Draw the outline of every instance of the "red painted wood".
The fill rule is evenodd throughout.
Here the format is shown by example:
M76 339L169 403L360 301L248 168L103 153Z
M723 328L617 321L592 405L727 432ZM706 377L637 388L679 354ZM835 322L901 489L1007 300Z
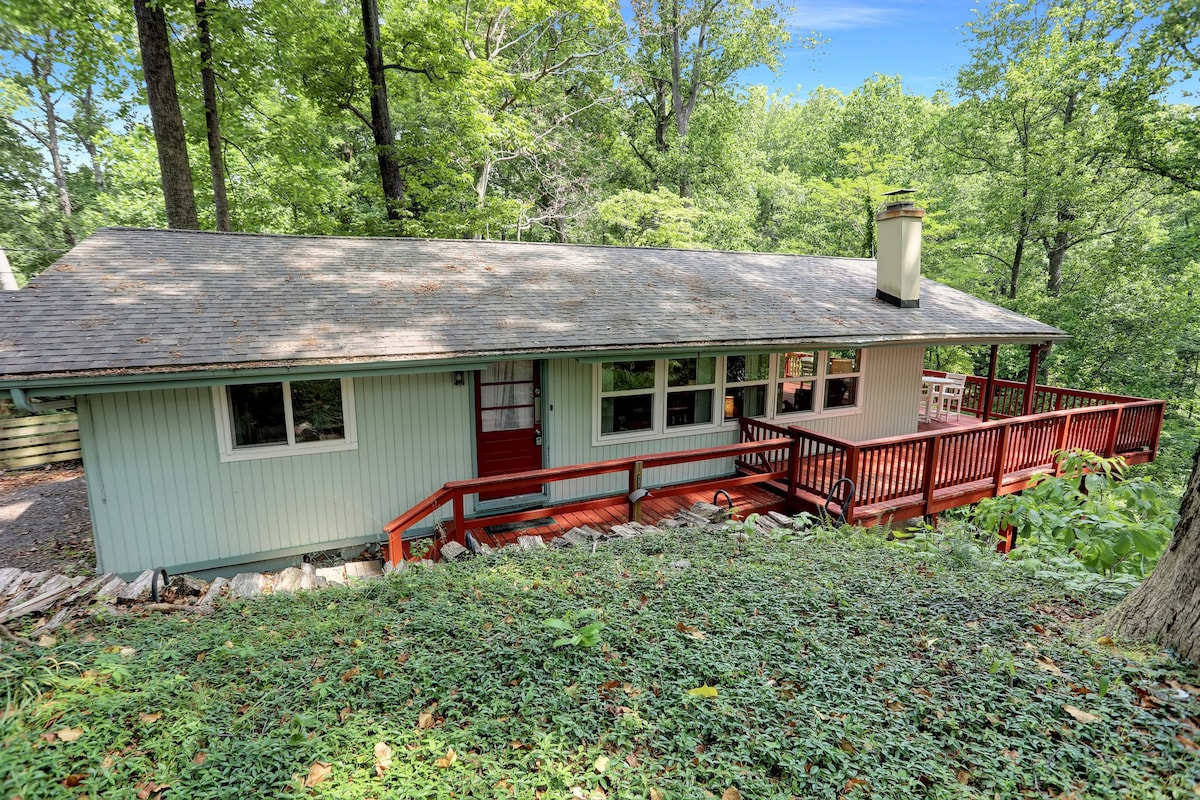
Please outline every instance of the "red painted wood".
M487 382L482 380L483 372L477 372L474 384L475 406L477 476L482 478L540 469L543 464L540 419L536 406L541 396L541 361L532 361L531 366L531 379L524 381ZM484 417L485 411L500 411L509 408L531 408L531 426L516 429L485 431ZM486 386L528 386L533 403L507 406L485 406L483 396ZM540 487L531 486L512 491L491 491L478 493L481 501L493 500L524 493L541 491Z

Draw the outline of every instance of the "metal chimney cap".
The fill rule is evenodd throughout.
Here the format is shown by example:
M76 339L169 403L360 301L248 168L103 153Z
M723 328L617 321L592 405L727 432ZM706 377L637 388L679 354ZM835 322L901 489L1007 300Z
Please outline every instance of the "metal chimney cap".
M913 202L908 196L916 193L916 190L904 188L885 192L881 195L885 198L885 209L890 210L900 208L913 206Z

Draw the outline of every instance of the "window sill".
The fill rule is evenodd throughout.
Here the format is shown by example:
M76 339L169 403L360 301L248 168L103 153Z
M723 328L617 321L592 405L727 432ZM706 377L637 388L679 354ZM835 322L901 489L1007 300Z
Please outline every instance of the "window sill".
M641 430L612 434L602 435L598 437L594 436L592 443L595 447L619 444L669 439L689 436L724 432L731 428L727 425L710 423L701 425L673 427L666 431L648 430Z
M782 415L778 415L772 419L766 419L766 421L778 424L793 424L806 420L820 420L857 415L863 412L862 407L856 406L821 412L798 412Z
M252 447L220 452L220 462L225 463L258 460L284 457L355 450L358 445L356 440L337 440L335 441L306 443L302 445L293 445Z

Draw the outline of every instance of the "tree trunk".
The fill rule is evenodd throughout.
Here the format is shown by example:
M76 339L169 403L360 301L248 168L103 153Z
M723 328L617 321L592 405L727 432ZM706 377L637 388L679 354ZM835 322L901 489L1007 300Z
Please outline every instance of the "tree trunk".
M96 139L96 135L101 126L98 120L93 87L89 85L81 96L76 97L76 111L73 120L65 124L88 154L96 190L104 190L104 175Z
M370 104L371 110L371 125L386 207L387 220L399 220L404 206L405 186L395 154L395 137L390 115L385 71L383 63L378 10L376 0L361 0L365 50L364 57L371 86Z
M46 119L46 133L43 142L50 156L53 176L57 192L58 206L62 219L62 231L67 245L74 247L76 240L71 225L72 207L58 135L58 120L55 100L48 83L50 77L49 73L52 69L52 65L47 66L44 72L40 58L30 58L31 72L38 86L38 91Z
M227 232L232 230L231 218L227 194L221 142L219 114L217 106L216 78L213 66L212 44L207 0L194 0L194 9L198 27L198 36L200 49L201 77L204 101L209 161L215 207L217 230Z
M1011 299L1016 299L1019 286L1019 280L1021 269L1021 265L1026 239L1023 230L1019 235L1017 240L1013 257L1010 268L1010 280L1009 284L1008 297Z
M161 174L168 228L199 230L199 226L185 133L177 94L164 12L160 5L151 5L152 0L133 0L143 70Z
M1200 665L1200 567L1200 480L1200 450L1196 450L1190 481L1181 504L1179 520L1167 549L1151 574L1141 585L1103 618L1100 627L1126 640L1160 642L1175 648L1182 657Z

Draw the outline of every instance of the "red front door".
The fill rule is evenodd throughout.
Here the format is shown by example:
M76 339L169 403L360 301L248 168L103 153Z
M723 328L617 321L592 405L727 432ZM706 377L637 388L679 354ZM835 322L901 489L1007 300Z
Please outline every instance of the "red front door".
M539 469L543 466L542 451L540 361L521 360L497 362L478 372L475 380L477 461L478 477L488 477ZM513 495L504 491L479 494L480 501L493 500ZM515 495L538 494L540 487L520 489Z

